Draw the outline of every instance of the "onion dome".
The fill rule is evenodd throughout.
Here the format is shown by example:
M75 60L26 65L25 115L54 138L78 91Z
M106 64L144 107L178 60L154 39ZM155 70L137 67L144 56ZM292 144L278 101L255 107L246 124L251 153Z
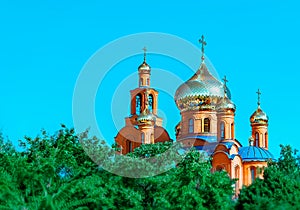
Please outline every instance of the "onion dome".
M180 86L176 91L174 98L178 107L178 108L182 110L201 106L206 105L211 105L211 109L214 107L213 103L216 103L219 99L224 97L224 87L222 83L213 76L211 74L206 66L206 65L203 61L199 69L190 79ZM230 99L230 90L226 87L227 92Z
M219 111L226 110L230 110L235 111L236 109L236 107L234 103L229 99L225 96L225 97L221 99L217 106L217 108Z
M142 64L138 67L138 71L142 73L145 72L149 73L151 69L151 68L146 62L146 51L147 51L146 47L143 48L144 54L144 60Z
M151 67L144 61L138 68L139 73L140 72L149 71L151 70Z
M152 124L152 122L155 122L156 118L156 116L154 114L150 113L148 109L145 109L137 118L138 125L139 124Z
M258 106L257 110L251 115L250 120L251 123L266 124L268 123L268 117L264 111L263 113L263 111L260 107L260 97L261 93L259 89L258 90L256 93L258 94L258 103L257 101Z
M250 122L252 123L267 124L268 122L268 117L264 111L263 113L263 111L259 106L256 111L252 114L250 118Z

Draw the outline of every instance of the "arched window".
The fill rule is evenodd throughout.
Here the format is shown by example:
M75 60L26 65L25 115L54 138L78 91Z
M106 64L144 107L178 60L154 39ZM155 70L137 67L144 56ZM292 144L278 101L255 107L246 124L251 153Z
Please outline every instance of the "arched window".
M140 78L140 86L143 86L143 78Z
M145 142L145 137L144 133L141 133L141 143L144 144Z
M257 131L255 134L255 146L259 146L259 134Z
M189 123L188 130L189 128L189 133L193 133L194 131L194 121L191 117L191 119L189 119Z
M234 125L235 124L231 123L231 139L234 139Z
M136 114L139 115L141 110L141 97L139 93L136 97Z
M210 132L210 122L209 118L205 118L204 121L204 132Z
M225 139L225 123L222 121L220 124L220 136L221 140Z
M132 142L130 141L128 141L128 152L132 152Z
M251 177L251 183L253 183L254 179L255 181L256 175L256 168L252 166L250 169Z
M147 80L147 84L149 87L150 83L149 85L150 81L148 77Z
M151 93L148 98L148 104L149 102L148 107L149 110L152 114L153 108L153 96Z

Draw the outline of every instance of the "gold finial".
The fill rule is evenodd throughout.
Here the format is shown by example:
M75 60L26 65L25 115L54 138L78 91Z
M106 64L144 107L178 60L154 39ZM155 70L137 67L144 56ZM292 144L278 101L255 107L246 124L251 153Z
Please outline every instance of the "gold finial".
M199 39L199 43L202 44L201 50L202 52L201 60L204 61L204 53L205 49L204 48L207 44L204 38L204 34L203 36L202 34L201 39Z
M228 96L227 95L227 85L228 79L227 81L226 74L222 80L224 81L224 97Z
M145 46L142 50L144 51L144 62L146 62L146 56L147 48Z
M261 93L259 88L257 92L256 92L258 95L258 102L257 103L259 108L260 106L260 97Z

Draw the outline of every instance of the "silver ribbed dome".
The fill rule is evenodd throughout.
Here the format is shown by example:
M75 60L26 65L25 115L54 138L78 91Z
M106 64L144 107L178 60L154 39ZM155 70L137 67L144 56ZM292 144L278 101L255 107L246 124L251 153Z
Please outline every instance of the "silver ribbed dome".
M268 122L268 117L265 112L264 113L260 107L258 107L256 111L251 115L250 120L251 123L256 123L267 124Z

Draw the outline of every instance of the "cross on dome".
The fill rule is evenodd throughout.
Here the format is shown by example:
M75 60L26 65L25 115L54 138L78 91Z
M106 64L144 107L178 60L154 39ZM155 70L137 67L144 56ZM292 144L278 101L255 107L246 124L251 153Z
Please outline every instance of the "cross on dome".
M147 48L145 46L142 50L144 51L144 62L146 62L146 56Z
M227 81L226 74L222 80L224 81L224 96L228 95L227 94L227 85L228 79Z
M204 38L204 34L203 36L202 34L201 39L199 39L199 43L202 45L201 48L202 53L201 60L204 61L204 57L205 49L204 48L207 44Z
M257 92L256 92L258 95L258 102L257 103L259 107L260 105L260 97L261 93L259 88Z

